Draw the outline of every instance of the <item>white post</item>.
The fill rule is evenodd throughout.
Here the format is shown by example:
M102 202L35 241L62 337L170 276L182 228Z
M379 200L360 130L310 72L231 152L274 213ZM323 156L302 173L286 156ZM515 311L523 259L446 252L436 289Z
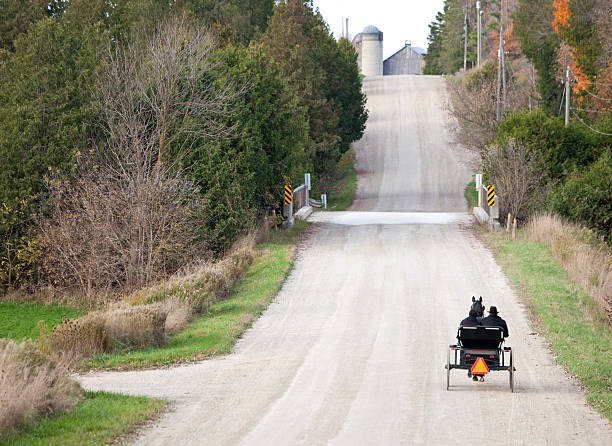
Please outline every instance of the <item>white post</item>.
M308 206L310 205L309 200L309 192L311 189L311 177L310 173L306 173L305 176L305 180L306 190L305 194L306 198L306 206Z
M322 194L321 197L322 204L324 209L327 209L327 199L326 194Z

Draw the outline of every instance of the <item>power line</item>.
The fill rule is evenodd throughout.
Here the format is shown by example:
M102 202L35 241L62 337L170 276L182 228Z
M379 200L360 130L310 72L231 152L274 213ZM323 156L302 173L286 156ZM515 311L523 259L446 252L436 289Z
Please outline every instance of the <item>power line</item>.
M604 114L610 112L608 111L604 111L591 109L587 109L571 107L572 110L587 112L592 113L597 113Z
M572 112L574 115L581 123L592 131L605 136L612 136L612 133L608 133L602 132L596 129L595 129L583 121L579 116L579 115L574 112L572 108Z
M607 101L612 101L612 99L608 98L605 98L598 96L586 89L585 89L581 91L583 91L590 95L591 96L596 98L600 100Z

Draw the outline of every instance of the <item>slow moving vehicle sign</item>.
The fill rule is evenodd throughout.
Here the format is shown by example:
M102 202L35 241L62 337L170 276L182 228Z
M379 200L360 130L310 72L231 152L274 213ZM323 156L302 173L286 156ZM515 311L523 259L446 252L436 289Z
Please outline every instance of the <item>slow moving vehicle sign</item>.
M481 375L488 374L490 370L486 363L482 357L478 357L478 358L474 364L471 369L471 373L475 375Z

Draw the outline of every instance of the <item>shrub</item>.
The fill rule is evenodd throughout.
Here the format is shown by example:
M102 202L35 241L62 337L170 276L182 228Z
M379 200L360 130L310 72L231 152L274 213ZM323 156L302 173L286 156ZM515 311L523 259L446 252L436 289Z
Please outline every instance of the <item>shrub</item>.
M76 404L82 395L80 388L76 383L68 379L69 372L65 361L53 361L41 353L33 342L29 341L18 343L0 338L0 439L9 435L20 426L34 421L36 417L42 414L50 415L70 409Z
M509 211L515 218L524 219L529 213L529 209L537 199L542 190L542 185L545 174L535 153L522 144L511 140L506 143L489 147L484 160L484 168L488 178L496 185L496 193L499 197L500 215L506 215Z
M0 208L0 288L14 289L30 284L34 279L39 258L38 239L28 228L31 224L29 216L32 204L30 200L20 199L1 203Z
M599 159L583 172L575 170L565 183L559 186L550 194L549 205L552 210L573 221L596 231L608 241L612 242L612 158L611 151L607 150Z
M501 123L497 133L497 144L504 144L512 140L524 145L534 152L542 163L549 179L562 179L567 171L571 171L574 166L586 166L595 160L605 141L578 123L572 123L566 128L562 120L548 115L540 110L531 111L525 110L519 110L512 113Z

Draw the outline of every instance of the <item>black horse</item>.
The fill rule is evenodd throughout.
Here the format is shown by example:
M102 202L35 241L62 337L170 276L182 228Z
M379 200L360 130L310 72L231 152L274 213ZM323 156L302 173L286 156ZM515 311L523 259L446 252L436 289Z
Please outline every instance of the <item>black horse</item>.
M476 312L476 317L479 322L483 319L485 308L482 297L481 295L478 300L472 295L472 303L470 309L471 314L472 310ZM465 365L465 353L462 349L460 352L460 363ZM479 379L476 375L472 376L471 372L472 371L468 370L467 376L475 381ZM484 379L481 375L480 380L484 382Z
M481 295L477 301L475 297L476 296L472 296L472 304L470 308L470 310L475 310L477 313L477 317L479 320L483 318L485 309L485 307L482 302L483 302L482 296Z

